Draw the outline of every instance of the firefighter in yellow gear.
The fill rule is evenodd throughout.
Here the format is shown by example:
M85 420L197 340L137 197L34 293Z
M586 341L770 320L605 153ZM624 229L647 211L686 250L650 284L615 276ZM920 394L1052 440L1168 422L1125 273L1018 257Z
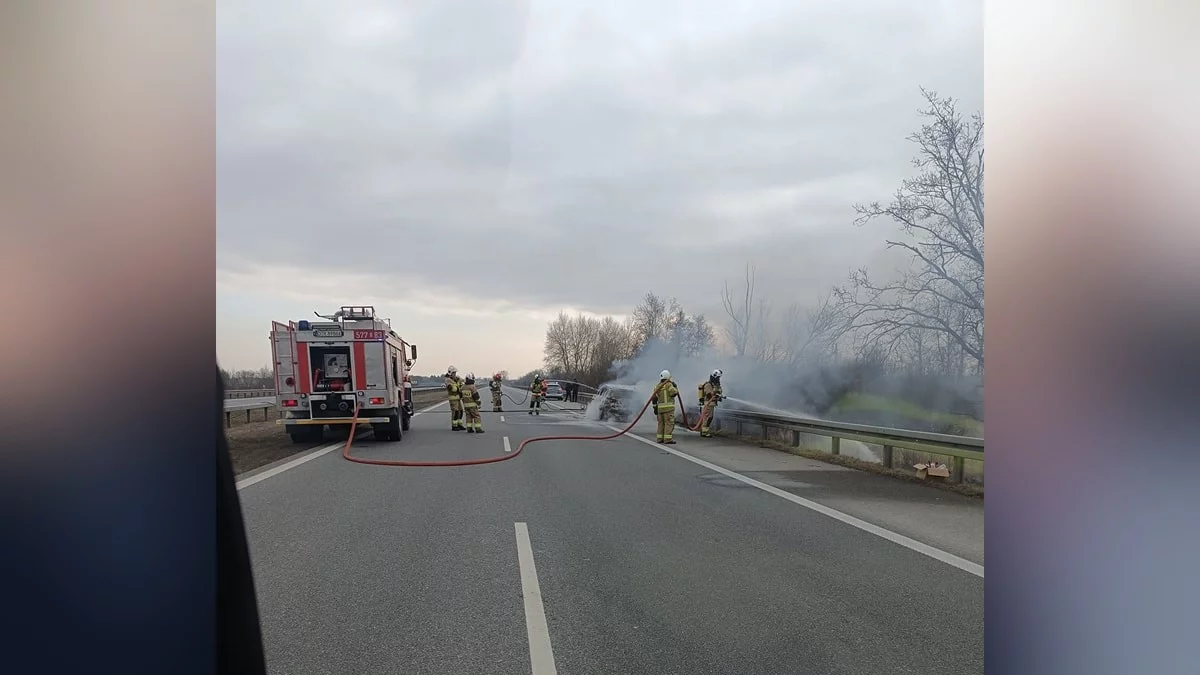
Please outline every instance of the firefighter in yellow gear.
M496 373L488 384L491 392L493 412L503 412L502 407L502 377L500 373Z
M449 406L451 411L451 430L466 430L463 418L462 392L463 380L458 377L456 367L452 365L447 368L447 373L445 377L445 385L448 395Z
M675 444L673 437L673 431L675 424L675 400L679 393L678 386L672 381L669 370L663 370L660 374L660 382L655 392L653 403L657 422L656 441L662 444Z
M482 418L479 410L481 397L475 383L474 373L467 373L461 391L463 408L465 413L465 428L468 433L484 433L482 426Z
M547 386L540 374L535 374L533 381L530 387L530 401L528 414L533 415L540 415L541 404L547 390Z
M720 379L723 373L722 369L716 369L710 375L709 379L698 387L701 411L700 432L701 437L712 437L710 428L717 405L724 397Z

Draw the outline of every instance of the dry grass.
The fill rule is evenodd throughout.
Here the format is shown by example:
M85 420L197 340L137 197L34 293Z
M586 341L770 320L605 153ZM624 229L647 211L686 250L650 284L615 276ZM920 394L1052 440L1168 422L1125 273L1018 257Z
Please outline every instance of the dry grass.
M334 442L337 438L335 434L327 431L323 442L294 444L282 426L275 424L278 417L275 407L268 407L265 413L260 409L251 412L251 421L247 422L246 412L242 411L233 411L230 427L225 430L235 474L240 474L307 450ZM445 394L440 391L414 392L413 400L415 408L419 409L436 403L444 399Z
M913 473L898 469L890 469L878 464L840 455L834 455L824 451L792 446L775 441L740 437L717 431L715 435L749 445L786 452L803 457L858 470L891 477L922 485L931 488L944 490L967 496L984 498L984 486L968 483L958 484L950 483L937 479L920 479Z

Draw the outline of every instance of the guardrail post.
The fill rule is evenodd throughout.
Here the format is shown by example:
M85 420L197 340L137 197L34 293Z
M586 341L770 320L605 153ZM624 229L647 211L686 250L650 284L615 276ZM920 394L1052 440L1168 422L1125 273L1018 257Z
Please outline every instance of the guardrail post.
M840 442L841 438L837 436L831 436L831 455L840 455Z
M251 410L249 407L246 411L247 419L247 423L251 423Z
M894 468L894 450L893 446L884 444L882 447L883 453L882 461L885 468L890 469Z
M964 458L955 456L953 457L951 481L959 485L965 481L965 462Z
M800 438L800 431L793 429L791 432L791 443L792 447L800 447L801 443Z
M231 412L233 411L225 411L226 424L226 428L229 428L231 425Z

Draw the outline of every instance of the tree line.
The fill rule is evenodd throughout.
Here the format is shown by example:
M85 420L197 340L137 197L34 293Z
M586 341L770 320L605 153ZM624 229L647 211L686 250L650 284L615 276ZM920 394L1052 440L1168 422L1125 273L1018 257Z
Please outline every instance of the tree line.
M246 369L230 370L223 368L219 369L226 390L245 390L268 389L275 390L275 381L273 369L268 365L255 370Z
M544 344L544 373L550 378L571 380L595 387L607 380L613 363L633 358L653 339L671 347L681 356L696 356L715 343L715 329L704 315L688 313L675 298L665 298L649 291L629 316L622 320L610 316L595 317L579 314L573 317L562 311L548 326ZM528 383L535 371L531 371L514 381L520 384Z
M893 233L885 239L887 247L907 252L913 265L895 278L879 280L863 267L813 302L791 300L780 311L755 292L756 268L747 263L743 280L720 290L725 315L719 327L722 347L737 356L811 372L814 366L852 363L856 373L901 373L921 377L982 377L984 369L984 159L982 114L963 117L954 100L924 89L923 125L907 139L916 146L915 175L903 181L888 203L856 204L854 225L860 227L882 220L893 224ZM677 301L648 293L627 320L560 314L547 328L544 347L545 368L553 374L595 385L607 379L612 363L635 356L650 338L658 338L675 345L683 355L697 354L717 342L717 334L706 316L687 314Z

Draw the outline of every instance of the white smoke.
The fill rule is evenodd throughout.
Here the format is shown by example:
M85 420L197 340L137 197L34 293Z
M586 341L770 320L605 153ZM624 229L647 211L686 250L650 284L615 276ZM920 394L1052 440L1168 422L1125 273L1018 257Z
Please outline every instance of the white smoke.
M723 370L721 382L724 395L730 398L719 405L724 410L744 410L818 419L815 413L797 404L798 393L797 382L803 380L805 373L796 368L765 363L749 357L738 357L712 348L697 356L683 355L675 345L659 340L651 340L634 359L613 363L611 384L631 386L637 395L630 403L634 414L650 396L660 380L660 374L663 369L669 370L689 411L698 407L698 387L708 380L714 368ZM843 440L841 447L842 454L866 461L880 462L880 456L864 444ZM584 414L589 419L598 419L598 406L593 402Z

